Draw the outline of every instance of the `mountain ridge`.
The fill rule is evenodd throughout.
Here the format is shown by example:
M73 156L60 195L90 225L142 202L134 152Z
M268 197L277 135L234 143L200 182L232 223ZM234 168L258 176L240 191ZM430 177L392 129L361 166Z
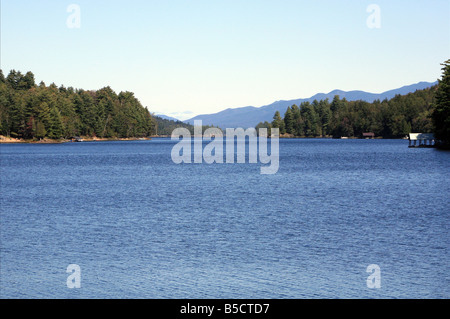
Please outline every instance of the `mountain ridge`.
M289 100L282 100L276 101L270 104L259 107L249 106L234 108L228 108L216 113L199 115L184 121L185 123L194 124L194 120L202 120L204 125L213 125L223 129L240 127L244 128L255 127L258 123L266 121L271 122L274 114L277 110L283 115L287 108L294 104L299 105L304 102L311 102L315 100L324 100L327 98L331 101L335 95L339 95L341 99L345 98L350 101L359 100L363 100L368 102L372 102L378 100L390 99L399 94L404 95L436 85L439 82L428 82L422 81L417 83L390 90L380 93L372 93L359 90L345 91L337 89L333 90L328 93L318 93L308 98L304 98Z

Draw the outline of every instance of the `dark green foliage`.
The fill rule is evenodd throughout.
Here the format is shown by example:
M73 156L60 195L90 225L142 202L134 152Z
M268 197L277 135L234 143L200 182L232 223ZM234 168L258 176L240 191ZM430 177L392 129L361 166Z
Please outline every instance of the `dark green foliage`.
M431 116L437 87L435 86L430 88L414 92L404 96L398 95L392 99L381 101L377 100L372 103L361 101L348 101L336 95L331 103L327 100L304 102L299 106L294 105L287 110L283 120L277 111L274 116L273 127L278 127L285 132L301 137L362 137L363 133L372 132L378 137L391 138L401 138L412 132L428 133L433 132ZM449 119L448 114L450 107L448 106L450 94L448 91L442 94L443 105L447 105L447 121L445 125L448 135Z
M6 79L6 83L8 83L13 89L20 90L27 90L32 88L35 84L34 75L32 72L28 72L24 75L19 71L12 70L9 74ZM0 78L4 78L3 73L3 71L0 77ZM4 82L4 80L1 80L0 82Z
M264 123L260 122L256 127L256 130L258 135L258 137L260 132L259 129L263 128L267 129L267 136L269 136L270 137L272 133L271 131L272 127L272 124L266 121Z
M285 113L284 121L286 133L290 134L294 134L294 118L292 113L291 108L287 108L286 112Z
M436 95L435 109L432 115L435 133L435 137L443 142L446 147L450 147L450 60L448 60L443 63L443 72L442 79L440 79Z
M280 134L284 134L286 133L285 124L284 120L281 117L280 113L277 110L273 118L272 124L271 122L273 128L278 128Z
M190 124L179 121L175 121L167 119L165 119L155 115L153 115L153 118L155 122L155 134L161 136L170 136L175 129L178 128L187 128L190 132L192 136L194 133L194 126ZM213 128L215 126L203 125L202 128L202 132L209 128Z
M8 136L30 139L37 138L48 138L57 139L78 136L116 137L120 138L131 137L144 137L154 134L155 124L149 111L141 105L131 92L122 92L117 95L109 86L97 91L76 90L72 88L58 87L54 84L47 86L42 82L37 86L32 72L28 72L24 75L19 71L12 70L6 78L0 69L0 134Z
M58 139L64 136L64 132L63 125L60 112L56 107L53 107L50 112L50 116L48 128L48 136L49 138Z

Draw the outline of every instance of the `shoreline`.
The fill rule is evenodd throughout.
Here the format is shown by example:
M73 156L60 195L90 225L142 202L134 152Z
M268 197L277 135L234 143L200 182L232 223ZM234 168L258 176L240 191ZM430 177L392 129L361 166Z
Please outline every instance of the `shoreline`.
M138 141L151 140L154 138L169 138L172 136L166 135L154 135L147 137L114 138L80 137L77 139L51 139L47 138L38 140L30 140L19 138L7 137L0 134L0 144L54 144L73 143L96 142L119 141ZM387 138L379 137L371 138L349 137L333 137L329 136L313 137L291 136L293 135L284 134L284 135L279 136L279 139L315 139L356 140L356 139L363 140L379 140L383 139L404 140L408 140L405 138ZM436 148L445 149L450 149L447 147L442 146ZM409 148L423 148L418 146L412 146ZM426 146L430 148L435 148L435 145L431 146ZM271 137L267 137L270 139Z
M151 140L154 138L170 138L170 136L164 135L153 135L148 137L142 138L90 138L92 137L81 138L81 140L69 139L60 139L56 140L47 138L39 140L28 140L16 138L8 137L0 135L0 145L5 144L15 145L20 144L42 144L46 145L55 144L74 143L97 142L120 141L140 141ZM281 139L322 139L345 140L408 140L404 138L385 138L381 137L371 138L345 137L338 138L330 137L307 137L291 136L286 135L278 137ZM410 146L407 148L415 149L426 148L430 148L439 150L444 151L450 151L450 146L444 145L432 145L422 146L416 145L418 146ZM268 137L269 139L272 137Z
M47 138L39 140L28 140L19 138L15 138L3 136L0 135L0 144L54 144L73 143L96 142L119 141L137 141L150 140L153 138L171 138L167 135L163 135L157 136L158 135L153 135L149 137L141 138L98 138L82 137L81 140L69 139L51 139ZM285 135L283 136L279 136L280 139L307 139L311 138L316 139L366 139L368 138L348 137L344 138L322 137L307 137L291 136ZM383 139L385 138L380 137L379 137L373 139ZM400 140L403 138L398 138L396 139ZM269 139L272 137L268 137Z
M8 137L4 136L0 136L0 144L53 144L74 143L78 142L73 139L51 139L47 138L38 140L30 140ZM139 138L97 138L85 137L87 138L82 138L82 142L95 142L118 141L132 141L147 140L151 140L151 137Z

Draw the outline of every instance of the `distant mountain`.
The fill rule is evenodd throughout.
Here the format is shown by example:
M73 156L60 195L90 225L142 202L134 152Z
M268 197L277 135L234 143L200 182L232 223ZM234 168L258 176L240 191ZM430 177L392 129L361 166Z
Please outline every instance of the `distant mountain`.
M191 124L196 120L202 120L204 125L212 125L217 126L223 129L240 127L244 128L255 127L258 123L266 121L271 122L275 112L278 111L283 115L287 108L294 104L299 105L303 102L311 102L315 100L324 100L328 98L331 102L335 95L339 95L341 99L345 98L350 101L361 100L369 102L379 99L379 100L390 99L397 95L404 95L436 85L437 81L433 83L429 82L420 82L416 84L406 86L378 94L361 91L348 91L334 90L326 94L322 93L317 94L309 98L290 100L281 100L265 106L259 107L250 106L237 108L229 108L220 112L212 114L199 115L183 122Z
M178 119L173 117L167 116L163 114L156 114L154 115L160 118L168 120L178 122L176 121L181 121Z

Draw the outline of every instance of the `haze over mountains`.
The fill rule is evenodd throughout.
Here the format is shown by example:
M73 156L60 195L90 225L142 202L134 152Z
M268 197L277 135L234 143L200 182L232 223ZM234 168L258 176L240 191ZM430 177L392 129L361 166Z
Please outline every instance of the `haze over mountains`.
M286 109L294 104L299 105L303 102L312 102L316 100L320 101L328 98L331 102L335 95L339 95L341 99L346 98L348 101L361 100L372 102L378 99L381 101L385 99L392 99L396 94L404 95L436 85L439 82L422 82L377 94L361 91L348 91L334 90L326 94L320 93L308 98L289 100L281 100L265 106L259 107L250 106L237 108L229 108L218 113L199 115L183 122L193 124L195 120L202 120L204 125L213 125L223 129L228 128L232 128L243 127L241 128L255 127L258 123L266 121L271 122L276 111L278 111L283 115Z
M154 115L163 119L164 119L177 122L177 121L181 121L180 120L174 117L169 116L162 114L157 113L155 114Z

